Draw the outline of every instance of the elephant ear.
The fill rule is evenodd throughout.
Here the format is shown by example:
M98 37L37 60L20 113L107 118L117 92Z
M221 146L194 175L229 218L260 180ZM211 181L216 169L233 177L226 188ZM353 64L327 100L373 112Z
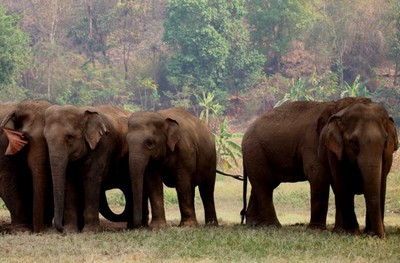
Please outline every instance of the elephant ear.
M393 118L391 117L389 117L388 125L388 129L387 127L389 137L388 139L388 143L387 152L388 150L391 154L392 153L398 149L398 137L396 129Z
M340 117L337 115L335 115L330 118L329 122L326 127L326 133L325 144L327 148L331 151L337 156L338 160L342 160L343 144L343 140L340 128Z
M180 126L179 126L178 122L170 118L168 118L165 120L167 124L167 145L169 149L173 152L175 149L175 147L178 142L181 138Z
M13 129L15 129L15 127L14 120L10 122L10 120L14 119L15 117L16 114L15 111L13 111L9 113L2 121L0 125L0 127L5 127Z
M5 155L13 155L19 152L28 142L24 137L22 133L11 129L5 128L3 128L3 130L9 141L8 146L6 150Z
M89 145L92 150L94 150L103 135L107 135L109 132L106 127L103 120L99 114L97 112L86 110L85 113L85 125L84 134L85 138Z

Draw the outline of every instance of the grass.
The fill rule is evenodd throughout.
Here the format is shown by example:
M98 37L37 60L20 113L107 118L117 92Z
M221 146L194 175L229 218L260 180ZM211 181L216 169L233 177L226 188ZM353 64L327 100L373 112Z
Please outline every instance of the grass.
M267 227L255 228L240 225L240 211L242 207L242 182L221 176L217 179L215 193L216 206L220 227L180 228L176 226L179 222L180 216L174 189L165 189L165 201L167 219L170 227L160 230L125 230L124 227L99 233L91 233L62 235L53 230L39 234L24 233L12 234L0 234L0 262L400 262L400 169L395 167L388 179L388 184L385 220L387 237L383 239L364 236L337 235L327 231L318 232L305 229L310 216L308 183L281 184L274 192L274 199L278 217L283 225L280 229ZM364 221L365 206L362 196L357 196L356 201L358 219L362 226ZM118 191L110 191L110 201L116 210L120 209L123 200ZM196 212L200 224L204 224L204 215L201 201L197 192L196 197ZM328 218L329 229L333 228L334 218L334 210L333 194L331 197ZM8 212L0 204L0 222L9 222ZM101 223L107 225L106 221Z

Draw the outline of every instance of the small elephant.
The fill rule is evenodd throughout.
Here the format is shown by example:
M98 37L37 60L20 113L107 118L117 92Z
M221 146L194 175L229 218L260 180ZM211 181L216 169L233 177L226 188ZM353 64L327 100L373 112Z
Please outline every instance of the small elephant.
M3 129L0 135L1 144L0 149L0 164L1 162L0 174L1 186L0 193L10 211L12 223L25 224L31 229L36 232L43 231L47 226L51 226L53 215L52 188L47 149L47 145L43 135L44 121L44 112L52 104L44 100L26 100L19 103L1 105L0 113L1 125Z
M332 116L322 130L320 137L320 154L324 160L328 157L332 178L332 187L335 195L336 213L334 231L358 234L360 230L354 210L354 194L364 194L366 205L366 226L364 232L381 237L385 237L384 220L384 211L386 188L386 179L392 164L393 153L398 147L398 139L394 122L383 107L375 103L357 103L345 108Z
M147 207L147 198L149 197L151 206L152 218L150 227L159 228L166 225L163 195L163 183L169 187L176 188L181 216L180 226L194 226L198 225L196 218L194 205L195 187L198 185L205 212L205 223L209 225L218 225L214 202L214 191L216 171L216 154L214 137L208 127L193 115L181 108L171 108L155 112L140 112L134 113L130 116L127 140L129 147L129 161L133 198L133 227L139 227L147 224L147 218L143 218Z
M114 180L109 178L115 176L125 176L129 179L128 171L125 175L115 172L120 167L128 167L128 148L126 140L128 118L131 112L112 106L80 107L69 105L62 106L54 105L45 110L45 120L44 135L48 144L50 164L53 179L54 197L54 224L57 230L61 232L65 229L67 231L99 231L99 210L100 192L109 189L106 180Z
M330 171L326 160L320 158L318 154L320 132L331 116L347 106L359 101L367 103L371 100L364 98L346 98L335 102L322 102L300 101L285 104L268 111L259 117L247 130L242 141L244 179L244 199L246 195L247 176L252 186L248 207L246 210L246 199L243 211L246 217L246 223L250 225L272 225L280 227L281 225L277 217L273 203L273 190L283 182L309 181L311 190L311 218L308 227L314 229L326 229L326 219L328 206L330 179Z

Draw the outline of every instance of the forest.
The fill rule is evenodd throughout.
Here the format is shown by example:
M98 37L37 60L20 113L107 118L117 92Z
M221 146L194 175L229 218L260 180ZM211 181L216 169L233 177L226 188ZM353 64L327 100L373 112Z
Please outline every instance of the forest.
M220 119L225 116L243 119L249 118L286 101L336 99L348 96L365 96L383 104L398 123L400 116L400 85L398 80L400 59L400 1L394 0L227 0L0 0L0 102L17 101L27 98L44 98L54 103L81 105L113 104L132 110L153 110L174 106L182 106L200 117Z

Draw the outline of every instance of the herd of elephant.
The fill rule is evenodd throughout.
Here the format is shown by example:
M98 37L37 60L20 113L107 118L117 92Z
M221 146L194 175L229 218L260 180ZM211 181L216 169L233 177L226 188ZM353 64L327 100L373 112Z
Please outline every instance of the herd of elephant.
M131 112L111 105L78 107L70 105L54 105L44 100L28 100L17 103L0 104L0 195L11 214L11 229L41 232L53 226L60 232L99 231L100 227L99 214L112 221L127 222L127 228L163 228L166 224L163 194L163 185L176 188L181 217L180 226L198 226L194 207L195 187L198 186L204 209L206 225L218 225L214 199L214 192L216 173L216 152L213 134L204 123L182 108L173 108L152 112ZM354 210L354 194L364 194L366 201L366 219L364 232L381 237L386 235L383 221L386 189L386 178L391 168L393 155L398 146L397 132L393 120L382 106L366 98L357 97L325 102L313 102L305 101L291 102L265 112L247 130L242 140L244 182L243 187L244 206L242 213L247 225L267 225L280 226L273 203L273 190L282 182L309 181L311 189L311 217L309 228L325 230L330 186L335 194L336 213L333 231L359 234L360 230ZM123 192L126 202L124 211L117 215L109 208L106 197L106 190L117 188ZM246 201L247 179L252 186L248 205Z

